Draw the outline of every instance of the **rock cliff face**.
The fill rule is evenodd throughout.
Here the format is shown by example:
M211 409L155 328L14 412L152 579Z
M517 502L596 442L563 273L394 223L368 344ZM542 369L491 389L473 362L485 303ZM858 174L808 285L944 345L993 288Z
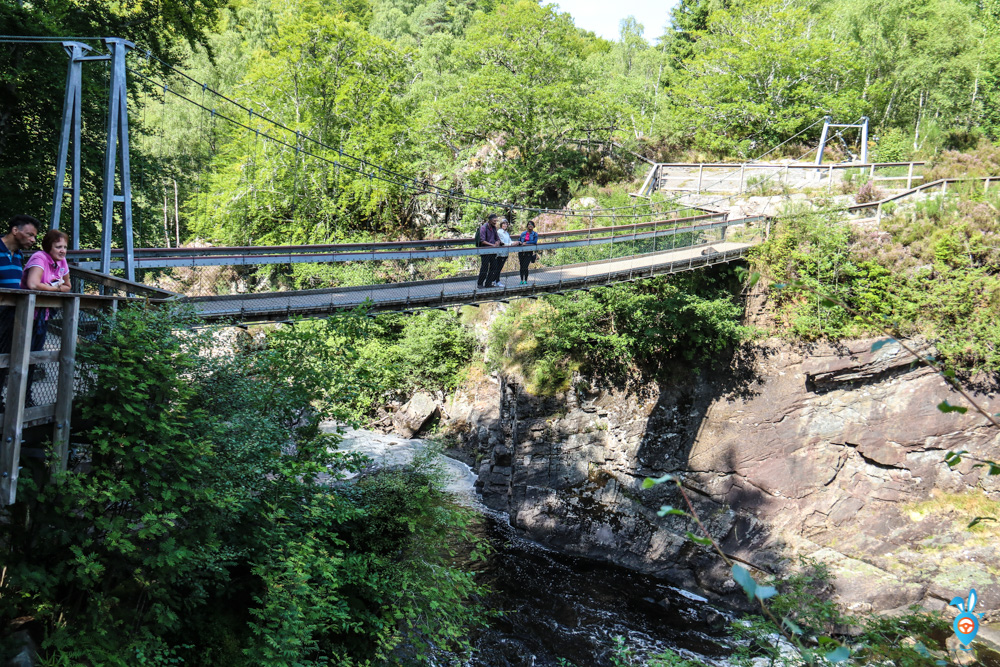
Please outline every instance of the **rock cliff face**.
M479 482L486 505L509 513L511 523L539 542L567 552L615 562L718 597L735 596L734 585L718 558L684 537L694 527L682 516L657 517L661 505L684 506L683 498L671 483L643 490L643 478L677 473L700 516L730 556L769 573L784 573L804 555L830 564L839 601L855 610L888 610L917 603L936 608L976 587L982 609L1000 610L1000 529L986 521L970 531L966 526L980 511L1000 512L1000 480L967 460L953 469L943 462L947 450L963 450L987 458L1000 459L1000 431L976 414L941 413L936 407L942 400L961 405L961 400L934 372L914 366L896 343L871 352L871 340L842 347L792 348L777 342L762 346L724 372L689 375L630 394L580 387L555 398L533 397L512 381L500 380L497 413L461 413L455 421L467 423L466 441L480 456ZM1000 397L982 392L975 399L1000 413Z

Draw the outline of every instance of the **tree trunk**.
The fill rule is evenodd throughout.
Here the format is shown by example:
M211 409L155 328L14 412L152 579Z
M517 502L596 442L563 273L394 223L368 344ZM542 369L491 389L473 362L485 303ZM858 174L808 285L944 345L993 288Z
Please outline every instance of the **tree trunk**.
M180 247L179 224L178 192L178 186L176 180L173 181L174 189L174 210L175 232L175 247Z
M163 228L165 240L165 247L170 248L170 242L168 226L168 199L166 187L164 187L163 212Z

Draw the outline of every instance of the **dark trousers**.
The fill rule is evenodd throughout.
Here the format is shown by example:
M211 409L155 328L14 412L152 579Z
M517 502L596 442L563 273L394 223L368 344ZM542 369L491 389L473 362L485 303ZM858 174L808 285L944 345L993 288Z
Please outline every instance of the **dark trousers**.
M524 281L528 281L529 270L529 266L532 260L534 252L519 252L520 274L520 279Z
M481 261L481 265L477 281L477 287L482 287L490 285L494 281L489 279L492 273L492 269L496 255L490 254L480 254Z
M15 307L9 306L0 306L0 354L7 354L11 353ZM0 369L0 392L5 392L9 372L7 367ZM0 406L4 402L0 400Z
M0 354L10 354L12 346L13 328L15 307L0 307ZM47 335L48 320L46 316L48 309L39 309L36 313L30 344L30 351L35 352L43 350ZM26 406L34 406L32 391L36 370L35 365L30 365L28 372L26 384ZM0 392L5 392L9 373L9 367L0 369ZM0 399L0 406L5 405L5 400Z
M489 285L499 281L500 275L508 259L508 255L497 255L494 260L492 271L490 272Z
M47 336L47 328L48 324L47 309L40 309L34 322L30 346L30 351L35 352L43 350ZM35 365L30 365L26 385L26 403L29 407L35 403L32 395L32 388L34 383L36 370Z

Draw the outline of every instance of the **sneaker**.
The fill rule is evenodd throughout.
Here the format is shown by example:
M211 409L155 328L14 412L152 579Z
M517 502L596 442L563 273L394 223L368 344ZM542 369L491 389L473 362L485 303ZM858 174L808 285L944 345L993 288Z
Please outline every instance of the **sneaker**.
M502 282L498 281L492 284L493 287L501 288L505 287L505 284Z

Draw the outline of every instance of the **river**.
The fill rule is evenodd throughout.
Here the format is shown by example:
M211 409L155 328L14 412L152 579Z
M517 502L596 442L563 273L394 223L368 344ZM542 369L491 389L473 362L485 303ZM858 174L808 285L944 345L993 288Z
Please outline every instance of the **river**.
M476 508L483 515L482 534L491 544L494 551L480 571L480 579L491 591L481 603L498 616L473 638L476 653L467 667L597 667L607 665L650 664L650 657L669 650L683 658L718 667L730 664L723 659L729 653L725 637L730 618L727 612L711 608L703 598L623 568L554 552L517 535L506 516L481 506L474 491L475 476L467 464L442 456L447 489L464 503ZM428 446L425 442L360 430L348 430L339 449L364 453L380 465L405 465ZM679 661L664 661L663 666L686 665Z

